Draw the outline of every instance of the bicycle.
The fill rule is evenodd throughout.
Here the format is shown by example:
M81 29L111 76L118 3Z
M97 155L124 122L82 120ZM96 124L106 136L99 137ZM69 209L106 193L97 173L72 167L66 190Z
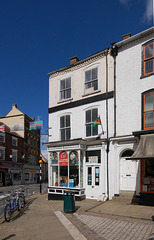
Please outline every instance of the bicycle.
M21 209L21 198L19 197L19 193L16 192L16 193L11 194L10 198L8 199L6 199L9 203L6 204L4 211L4 215L5 221L9 222L13 213L18 209L19 212Z
M18 192L21 203L21 208L24 208L26 203L25 199L24 190L25 189L19 189Z

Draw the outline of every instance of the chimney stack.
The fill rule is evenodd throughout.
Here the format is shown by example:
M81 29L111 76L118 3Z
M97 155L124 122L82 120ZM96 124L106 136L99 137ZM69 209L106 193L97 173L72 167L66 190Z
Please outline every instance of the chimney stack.
M12 110L14 108L17 108L17 104L13 104L12 106Z
M129 34L126 34L122 36L122 40L125 40L131 37L131 33L127 33Z
M74 57L73 57L69 59L70 61L70 65L74 64L79 61L78 57L76 56Z

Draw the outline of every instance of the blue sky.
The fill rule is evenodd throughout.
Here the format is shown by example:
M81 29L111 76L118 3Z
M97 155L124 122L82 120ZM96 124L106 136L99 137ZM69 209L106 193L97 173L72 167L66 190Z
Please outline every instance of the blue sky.
M122 35L130 32L133 35L153 26L153 0L77 0L7 0L0 0L0 56L1 60L0 67L1 91L0 97L1 103L0 112L0 116L4 116L12 108L12 104L16 103L19 109L31 117L35 117L35 119L43 120L44 123L43 128L47 130L48 122L48 73L50 72L69 65L69 58L77 55L80 60L86 57L110 46L111 42L117 42L121 40Z

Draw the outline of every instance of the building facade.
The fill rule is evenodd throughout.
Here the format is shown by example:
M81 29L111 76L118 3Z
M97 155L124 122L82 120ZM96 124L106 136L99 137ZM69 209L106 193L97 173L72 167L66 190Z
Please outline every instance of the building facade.
M153 202L154 184L154 153L153 149L154 135L154 29L153 27L131 37L131 35L124 36L124 39L113 46L113 50L115 70L115 75L114 77L116 81L115 96L116 115L115 128L115 137L111 139L110 150L110 158L114 158L114 166L111 165L109 172L110 174L114 174L114 180L115 182L113 192L110 192L111 196L115 195L119 195L120 191L124 190L127 191L134 191L136 195L140 196L140 203L143 204ZM112 183L111 181L110 186L111 188Z
M0 149L1 153L0 158L0 185L17 184L24 184L35 183L39 182L39 169L40 147L40 130L29 130L29 124L35 120L29 117L18 109L16 104L13 104L12 109L4 117L0 117L1 126L3 125L5 129L3 132L0 132Z
M108 153L107 149L108 143L107 139L113 135L114 129L114 82L113 76L114 72L113 65L113 58L110 54L110 49L106 49L82 60L80 60L76 57L70 59L70 65L66 67L50 73L49 74L49 142L47 144L49 155L48 170L49 180L48 198L51 199L61 198L63 195L66 189L74 190L76 199L88 198L99 199L104 199L108 197L109 186L108 188L109 177L107 172L108 166ZM93 122L99 117L101 118L102 125L93 126Z

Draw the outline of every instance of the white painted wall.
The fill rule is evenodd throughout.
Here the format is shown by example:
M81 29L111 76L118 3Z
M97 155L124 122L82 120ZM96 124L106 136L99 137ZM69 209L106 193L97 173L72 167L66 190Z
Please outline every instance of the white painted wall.
M116 62L117 68L116 89L117 89L116 93L117 103L117 136L128 135L135 131L141 130L141 123L142 105L141 107L142 99L141 94L145 91L154 87L154 75L145 78L141 78L141 58L142 44L149 40L153 36L149 36L143 39L136 41L121 48L119 50Z

